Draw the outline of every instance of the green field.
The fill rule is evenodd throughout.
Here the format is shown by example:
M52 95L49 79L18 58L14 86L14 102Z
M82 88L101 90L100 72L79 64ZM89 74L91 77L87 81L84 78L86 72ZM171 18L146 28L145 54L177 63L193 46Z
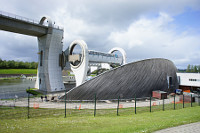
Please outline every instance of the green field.
M0 74L37 74L37 69L0 69Z
M8 132L14 132L18 133L27 132L31 133L33 132L42 133L46 132L50 133L83 132L104 132L106 133L111 132L115 133L118 132L122 133L135 132L151 132L165 128L200 121L200 106L190 107L182 109L174 110L158 111L150 113L150 112L139 113L135 115L133 110L131 111L128 109L120 109L120 116L116 116L116 110L113 109L97 111L97 115L95 118L92 114L93 110L67 110L67 118L64 118L64 110L58 109L57 110L53 109L30 109L31 116L29 120L26 117L27 108L0 108L0 117L1 121L0 126L0 131L5 133ZM14 118L8 118L7 115L15 115L22 112L24 115L24 117ZM33 110L35 115L37 115L40 113L44 114L45 113L52 113L51 115L47 115L39 117L33 117ZM100 112L104 113L107 112L107 114L99 115ZM7 114L5 116L2 114Z

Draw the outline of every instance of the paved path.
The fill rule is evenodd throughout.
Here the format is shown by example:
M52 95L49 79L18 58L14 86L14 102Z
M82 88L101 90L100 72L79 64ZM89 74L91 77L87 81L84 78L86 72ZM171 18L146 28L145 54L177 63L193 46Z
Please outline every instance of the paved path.
M64 102L45 102L40 100L42 99L38 97L36 98L30 98L30 107L38 106L40 108L51 108L64 109L65 107L65 106ZM22 99L12 100L0 100L0 105L7 106L12 106L27 107L28 105L28 99L26 98L20 98ZM67 102L67 109L75 109L81 105L81 109L93 109L94 107L94 102ZM109 101L104 101L106 102L97 102L96 108L99 109L105 109L116 108L117 106L117 101L113 102ZM123 108L134 107L135 103L134 104L134 100L125 102L120 101L120 106ZM150 102L149 100L144 100L146 101L138 101L137 103L137 107L148 107ZM161 105L163 102L163 100L154 99L156 100L152 101L152 106L153 104L157 105ZM173 102L173 97L165 100L165 104L168 104Z
M200 133L200 122L196 122L198 123L193 123L179 126L165 129L154 132L155 133Z

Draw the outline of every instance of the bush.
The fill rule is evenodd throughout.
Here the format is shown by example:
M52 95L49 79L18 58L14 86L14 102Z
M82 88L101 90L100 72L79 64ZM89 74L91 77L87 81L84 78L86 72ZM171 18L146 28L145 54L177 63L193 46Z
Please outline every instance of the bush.
M26 92L35 96L37 95L41 95L41 93L35 90L38 88L29 88L31 89L26 89Z

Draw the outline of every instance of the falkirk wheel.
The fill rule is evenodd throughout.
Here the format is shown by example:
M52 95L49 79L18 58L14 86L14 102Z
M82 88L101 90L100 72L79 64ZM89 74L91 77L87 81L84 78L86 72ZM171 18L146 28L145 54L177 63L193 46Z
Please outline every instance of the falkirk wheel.
M67 50L63 51L63 34L64 30L54 25L49 17L44 17L37 23L16 17L13 17L8 15L0 14L0 30L12 32L37 37L38 43L38 68L37 79L35 87L46 93L58 92L67 90L64 86L62 78L62 69L66 66L67 62L70 63L71 70L74 72L76 81L76 86L67 92L67 99L74 100L90 100L94 99L94 95L96 94L98 100L115 99L119 97L126 99L136 97L143 97L150 96L153 90L160 90L168 92L173 92L178 86L178 82L176 74L177 70L173 62L169 60L160 58L148 59L126 64L126 52L121 48L113 48L107 53L90 50L88 50L87 44L82 40L76 40L71 43ZM89 80L86 80L87 75L91 72L91 68L94 67L100 68L102 64L106 64L108 69L110 66L111 69L100 74ZM75 50L78 45L81 50L77 54ZM114 54L118 51L122 56Z
M68 62L70 62L71 69L75 75L76 82L76 86L78 86L85 82L86 80L87 73L90 73L91 69L92 66L96 66L101 68L101 64L104 63L108 64L111 66L116 65L120 66L121 65L125 65L126 63L126 55L125 51L121 48L115 48L111 49L108 53L99 52L91 50L88 50L87 44L82 40L74 40L70 45L68 49L64 52ZM80 48L80 53L76 54L72 51L75 51L75 48L78 44ZM121 57L116 54L112 54L116 51L118 51L121 53L122 57Z
M136 94L138 98L139 97L145 97L150 96L153 90L160 90L168 92L173 92L178 86L178 82L176 72L178 71L172 61L165 59L160 58L148 59L130 63L126 64L126 55L125 51L121 48L113 48L107 53L89 50L87 44L82 40L76 40L72 42L66 51L62 51L62 47L63 31L59 31L53 28L51 32L45 36L38 38L38 42L40 54L39 55L38 75L38 79L36 84L38 89L47 93L51 92L55 92L64 91L65 89L62 79L62 71L66 64L70 63L71 70L72 70L75 76L76 86L67 92L67 100L92 100L96 94L98 100L115 99L119 96L122 98L127 99L135 97ZM97 68L101 67L102 62L112 69L111 69L95 77L90 80L86 80L87 75L91 72L91 67L96 66ZM75 50L77 46L80 47L80 51L76 54ZM117 51L120 52L122 56L120 56L113 53ZM60 97L64 98L65 96Z
M121 48L116 47L110 50L108 53L95 51L93 50L88 50L87 44L82 40L74 40L70 45L64 52L59 49L60 51L53 50L51 51L56 53L59 58L52 60L47 60L48 64L50 68L48 74L49 72L49 81L53 81L52 82L48 82L47 75L46 77L41 74L46 73L45 70L49 70L42 65L44 61L43 57L45 57L43 53L45 50L40 50L39 56L38 75L36 84L36 88L38 88L42 91L47 93L52 92L57 92L65 90L62 78L62 72L63 68L67 65L65 64L70 63L70 67L75 76L76 83L76 87L81 85L82 84L87 81L87 77L91 72L91 67L97 67L97 69L102 68L102 64L108 66L105 68L111 68L117 66L125 65L126 63L126 55L125 51ZM75 47L77 47L79 45L80 49L79 53L75 53ZM115 54L116 51L120 52L122 56ZM43 84L42 86L42 81L46 81L45 86L45 88ZM57 70L53 72L53 68ZM53 73L52 75L50 74Z

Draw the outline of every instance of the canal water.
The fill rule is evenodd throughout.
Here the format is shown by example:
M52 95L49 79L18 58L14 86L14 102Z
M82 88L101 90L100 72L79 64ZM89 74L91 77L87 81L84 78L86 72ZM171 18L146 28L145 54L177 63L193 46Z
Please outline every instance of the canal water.
M11 99L16 98L27 97L26 88L27 90L30 86L30 88L34 88L35 84L36 81L31 79L14 79L10 80L0 80L0 99Z

